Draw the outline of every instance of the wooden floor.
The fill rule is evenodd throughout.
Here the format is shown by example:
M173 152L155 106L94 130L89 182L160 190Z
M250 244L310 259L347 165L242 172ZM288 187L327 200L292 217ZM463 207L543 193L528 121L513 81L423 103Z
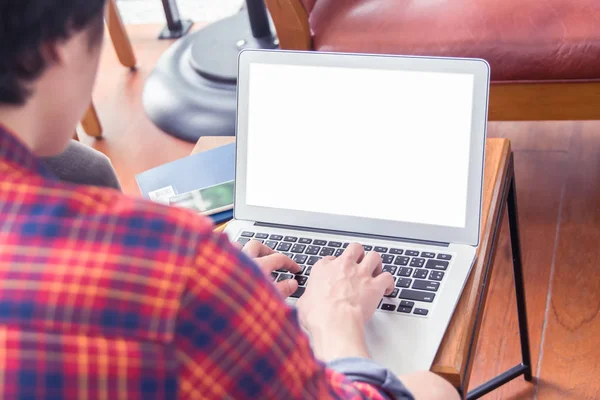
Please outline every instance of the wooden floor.
M527 383L520 378L487 396L491 399L600 399L600 247L600 122L543 122L521 123L502 122L489 124L489 136L510 138L515 149L516 171L528 311L535 385ZM141 94L145 80L159 56L170 43L155 40L160 26L131 26L130 32L139 61L137 72L127 71L119 65L109 42L107 42L94 98L105 130L105 139L98 141L82 135L82 141L106 153L112 160L127 194L139 196L134 174L190 154L193 145L170 137L155 128L145 115L141 103ZM507 226L506 222L494 270L471 382L472 388L520 361L520 352Z

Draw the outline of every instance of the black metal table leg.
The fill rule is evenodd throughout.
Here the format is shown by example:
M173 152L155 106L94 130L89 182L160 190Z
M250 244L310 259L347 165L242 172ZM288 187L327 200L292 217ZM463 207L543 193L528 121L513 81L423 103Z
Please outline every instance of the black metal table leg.
M522 365L528 368L524 372L524 378L528 381L532 380L530 348L528 328L525 291L523 275L520 235L518 223L518 208L516 196L516 186L513 166L512 181L508 195L508 212L510 231L513 260L513 266L518 317L520 335L522 358ZM511 155L511 164L515 164Z
M515 289L522 356L522 363L513 367L476 388L468 393L466 398L469 400L477 399L516 378L522 374L527 381L532 381L531 361L529 339L525 294L522 263L520 236L518 221L518 213L516 193L516 187L514 171L514 162L513 155L511 155L509 171L510 177L510 184L508 189L507 202L512 252L513 269L515 285Z
M179 38L186 34L189 31L193 24L192 20L182 20L180 16L176 0L162 0L162 3L167 23L159 35L159 39L172 39Z

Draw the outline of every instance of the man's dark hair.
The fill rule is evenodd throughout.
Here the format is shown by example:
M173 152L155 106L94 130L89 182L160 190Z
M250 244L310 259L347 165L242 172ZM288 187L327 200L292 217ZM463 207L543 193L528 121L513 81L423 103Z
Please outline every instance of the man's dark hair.
M0 104L23 105L31 94L29 84L41 76L48 65L48 61L41 52L42 44L60 40L66 40L73 34L89 27L90 31L90 45L96 43L102 35L103 25L103 13L105 0L0 0Z

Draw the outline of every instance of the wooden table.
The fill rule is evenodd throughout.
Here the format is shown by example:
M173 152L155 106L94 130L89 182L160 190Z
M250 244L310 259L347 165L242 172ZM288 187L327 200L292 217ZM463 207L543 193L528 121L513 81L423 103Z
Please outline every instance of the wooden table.
M531 380L531 367L521 259L513 159L510 143L508 139L487 139L484 178L481 239L475 263L431 369L451 382L464 397L468 386L484 310L500 232L502 216L505 208L508 210L514 269L523 362L468 393L465 398L475 399L523 374L526 380ZM203 137L198 142L193 153L203 151L234 142L234 137ZM490 341L496 338L485 338Z

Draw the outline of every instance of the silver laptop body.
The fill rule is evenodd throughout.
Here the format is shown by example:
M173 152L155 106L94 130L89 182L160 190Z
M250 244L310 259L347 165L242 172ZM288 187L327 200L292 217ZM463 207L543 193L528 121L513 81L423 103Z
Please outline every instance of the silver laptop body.
M232 241L258 240L298 261L304 270L296 278L300 284L300 290L286 301L293 305L302 293L314 264L324 255L339 255L349 242L359 242L369 251L377 251L382 255L384 269L394 274L397 288L393 297L385 297L367 327L368 348L373 359L399 375L430 368L473 264L479 239L490 66L484 60L309 52L248 50L241 52L239 60L236 179L234 218L225 231ZM273 279L292 278L284 272L276 272Z

